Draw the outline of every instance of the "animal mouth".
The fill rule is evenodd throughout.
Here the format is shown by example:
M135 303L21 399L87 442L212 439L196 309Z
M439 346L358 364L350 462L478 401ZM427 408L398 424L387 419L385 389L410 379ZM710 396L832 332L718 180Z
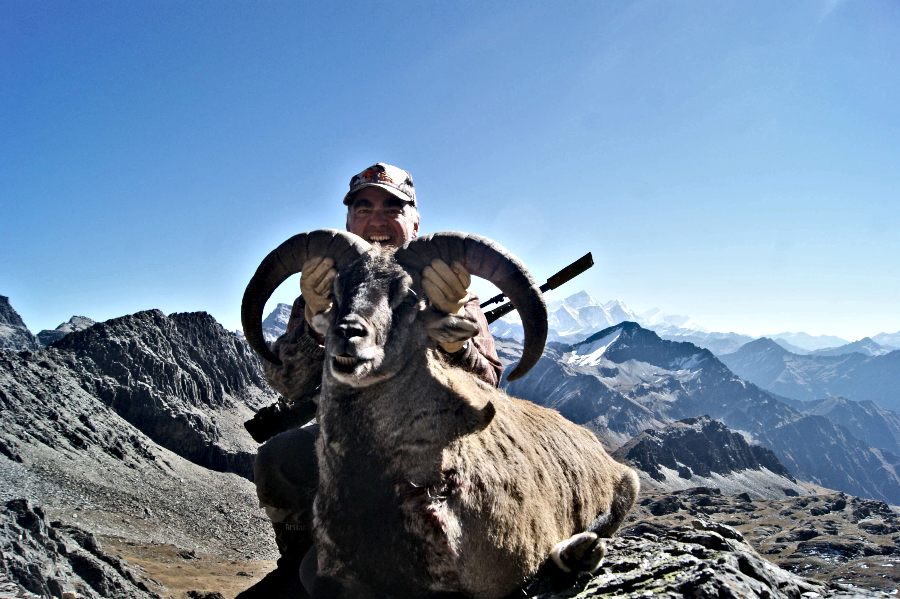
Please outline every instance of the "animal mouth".
M370 362L372 359L359 358L361 357L342 354L344 355L336 355L332 356L332 367L335 371L347 374L353 373L361 365Z

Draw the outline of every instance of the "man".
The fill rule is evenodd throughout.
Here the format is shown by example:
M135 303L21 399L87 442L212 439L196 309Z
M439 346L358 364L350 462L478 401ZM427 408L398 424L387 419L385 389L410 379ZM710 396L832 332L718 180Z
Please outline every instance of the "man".
M314 445L318 427L313 425L289 430L273 437L260 448L254 470L258 499L272 521L281 557L277 569L240 595L238 599L305 597L298 574L302 560L304 581L315 575L315 556L312 550L312 505L316 490L318 475ZM266 375L271 385L283 395L284 402L305 414L310 414L322 373L324 354L323 340L311 326L313 318L331 308L331 289L336 273L331 258L311 260L304 264L300 280L301 296L294 302L286 333L275 342L273 350L283 362L281 366L266 365ZM413 180L407 171L385 163L377 163L351 178L343 203L348 207L346 229L371 243L400 247L417 236L420 218ZM461 265L435 260L422 272L422 285L431 306L446 313L462 316L478 324L480 333L467 342L440 343L439 351L449 363L469 371L494 386L498 385L502 368L477 297L467 291L471 277Z

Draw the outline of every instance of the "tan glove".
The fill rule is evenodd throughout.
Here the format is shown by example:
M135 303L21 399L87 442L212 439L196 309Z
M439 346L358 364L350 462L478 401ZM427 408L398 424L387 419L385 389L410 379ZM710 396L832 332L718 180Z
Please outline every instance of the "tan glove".
M331 308L332 304L331 296L332 284L337 273L334 267L334 261L330 258L315 258L306 261L303 265L300 282L301 293L306 303L304 316L309 326L313 325L313 317L317 314L325 312Z
M457 262L453 263L452 267L442 260L436 259L422 271L422 285L431 305L436 309L451 315L460 316L465 315L465 305L471 297L467 289L471 282L471 277L464 267ZM454 353L462 349L466 342L460 341L458 342L440 342L442 349L448 353Z

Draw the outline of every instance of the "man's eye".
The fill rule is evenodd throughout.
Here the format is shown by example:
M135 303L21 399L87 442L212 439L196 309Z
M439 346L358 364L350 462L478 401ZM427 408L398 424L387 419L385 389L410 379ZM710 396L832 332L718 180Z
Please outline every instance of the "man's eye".
M396 217L401 216L403 212L402 209L388 209L386 212L389 217Z
M367 208L357 208L356 210L356 214L359 215L367 215L371 213L371 209Z

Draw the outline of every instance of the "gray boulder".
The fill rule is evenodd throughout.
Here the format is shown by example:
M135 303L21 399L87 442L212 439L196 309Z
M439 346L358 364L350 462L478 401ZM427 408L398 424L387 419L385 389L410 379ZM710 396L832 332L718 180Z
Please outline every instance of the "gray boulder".
M593 577L584 577L566 590L543 589L528 594L537 599L587 598L614 596L621 599L652 597L671 599L689 597L697 599L728 598L750 599L755 598L780 599L807 597L888 597L882 593L867 591L854 587L805 579L776 566L759 555L735 528L695 518L684 526L664 527L649 523L641 523L622 530L616 538L608 542L608 552L601 570Z

